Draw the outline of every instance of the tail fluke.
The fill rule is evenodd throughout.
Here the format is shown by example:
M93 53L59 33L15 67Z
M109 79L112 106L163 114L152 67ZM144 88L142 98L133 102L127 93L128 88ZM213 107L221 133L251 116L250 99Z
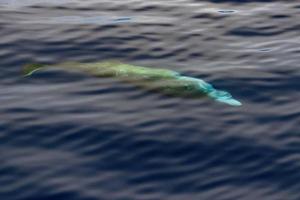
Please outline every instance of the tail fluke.
M45 66L43 64L39 64L35 63L33 64L28 64L24 66L23 71L24 72L22 72L24 76L29 76L33 74L35 72L39 70Z

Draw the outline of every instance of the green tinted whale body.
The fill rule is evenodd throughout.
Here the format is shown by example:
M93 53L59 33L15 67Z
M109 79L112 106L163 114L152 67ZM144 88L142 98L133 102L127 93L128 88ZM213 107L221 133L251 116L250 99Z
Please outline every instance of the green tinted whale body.
M68 62L52 65L32 64L26 65L24 69L24 75L28 76L37 71L44 68L50 68L54 67L66 70L73 70L87 73L99 77L116 77L123 81L129 82L146 89L161 92L173 96L192 97L196 98L198 97L207 96L219 102L225 103L234 106L238 106L242 105L239 101L235 100L228 92L215 89L212 85L200 79L182 75L180 73L170 70L137 66L113 61L105 61L107 62L84 63Z

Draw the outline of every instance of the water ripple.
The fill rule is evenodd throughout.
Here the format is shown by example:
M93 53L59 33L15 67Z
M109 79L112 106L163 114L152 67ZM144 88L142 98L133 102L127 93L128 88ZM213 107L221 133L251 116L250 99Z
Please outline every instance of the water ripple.
M265 0L247 1L229 0L219 1L177 0L133 1L71 1L65 0L48 2L39 0L17 1L0 0L0 62L2 69L0 76L0 163L0 199L15 200L65 199L90 200L115 199L119 200L162 199L167 200L202 199L226 200L230 199L299 200L300 188L299 126L300 122L299 89L300 72L299 67L299 5L298 1ZM139 89L112 79L101 79L78 73L55 70L40 71L28 78L21 77L22 65L33 62L56 63L67 61L92 62L101 60L119 60L136 65L169 69L206 80L217 88L227 90L244 104L238 108L228 107L205 99L193 99L171 98Z

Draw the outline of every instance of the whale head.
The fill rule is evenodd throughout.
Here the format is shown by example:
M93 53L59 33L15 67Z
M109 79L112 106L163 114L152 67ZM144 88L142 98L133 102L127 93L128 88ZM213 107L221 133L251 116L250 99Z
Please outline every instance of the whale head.
M197 86L198 91L207 95L216 101L220 102L233 106L241 106L242 104L242 103L232 97L232 95L228 92L220 90L215 89L212 85L208 83L201 79L197 78L190 77L186 76L179 76L178 78L179 80L189 82L190 84L195 83Z

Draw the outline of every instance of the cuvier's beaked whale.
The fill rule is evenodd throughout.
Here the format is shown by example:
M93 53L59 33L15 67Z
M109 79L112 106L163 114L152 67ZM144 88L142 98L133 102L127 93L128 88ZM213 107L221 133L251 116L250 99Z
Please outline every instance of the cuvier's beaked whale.
M44 68L51 68L53 67L68 70L72 70L81 71L99 77L116 77L121 80L132 83L147 89L161 92L169 95L187 97L200 97L205 95L217 101L234 106L239 106L243 105L239 101L234 99L228 92L215 89L211 84L207 83L201 79L182 75L180 73L170 70L137 66L114 61L106 61L102 62L89 63L69 62L51 65L35 64L29 64L24 67L23 72L26 77L37 71Z

